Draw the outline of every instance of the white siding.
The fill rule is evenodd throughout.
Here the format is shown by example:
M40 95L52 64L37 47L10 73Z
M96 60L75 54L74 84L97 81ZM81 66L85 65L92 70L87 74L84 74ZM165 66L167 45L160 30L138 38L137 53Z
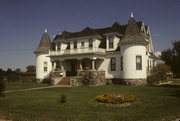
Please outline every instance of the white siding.
M146 47L142 45L124 45L122 46L121 47L121 51L123 58L123 70L121 74L121 77L124 79L131 79L146 78L147 72L146 70L147 64ZM136 56L140 56L138 55L142 56L142 70L136 70Z
M46 77L52 69L52 65L50 61L50 58L46 56L50 55L48 54L40 54L36 56L36 78L39 79L44 79L45 75ZM48 68L47 67L47 72L44 72L44 62L47 62Z
M120 70L120 53L115 53L117 54L113 53L115 54L108 54L103 61L99 67L99 70L104 70L105 72L106 78L120 78L121 73ZM115 59L116 57L116 71L111 71L111 68L110 59L114 57Z

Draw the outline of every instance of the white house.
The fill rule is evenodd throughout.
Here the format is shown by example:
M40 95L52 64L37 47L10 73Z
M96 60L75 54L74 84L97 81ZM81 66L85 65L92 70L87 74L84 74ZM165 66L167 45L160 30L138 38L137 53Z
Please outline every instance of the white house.
M61 34L56 36L53 41L51 41L48 34L46 29L42 37L42 38L38 47L35 51L36 57L36 77L40 82L44 79L50 76L50 73L56 73L54 77L58 77L53 79L55 84L59 83L64 77L70 77L80 76L77 71L88 70L99 71L103 71L106 80L118 79L128 84L138 85L147 83L146 79L150 69L155 65L153 48L151 36L149 26L145 25L143 21L136 22L132 14L127 24L123 25L116 21L111 27L101 28L95 29L88 27L78 32L69 32L65 31Z

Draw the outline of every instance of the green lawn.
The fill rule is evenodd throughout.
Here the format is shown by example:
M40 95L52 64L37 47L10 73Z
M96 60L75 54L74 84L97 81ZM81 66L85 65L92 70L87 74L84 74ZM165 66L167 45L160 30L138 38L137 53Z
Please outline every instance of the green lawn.
M163 121L174 120L180 117L180 85L176 84L172 84L159 86L135 86L113 85L108 86L88 87L59 87L48 89L29 91L21 92L7 93L5 98L0 98L0 114L8 119L12 119L16 121L158 121L165 120ZM110 93L114 93L130 95L135 95L138 99L136 103L128 107L114 107L101 105L94 101L94 97L100 94L108 94ZM63 104L59 103L60 95L64 93L67 97L67 103Z
M35 82L28 82L18 83L16 82L14 83L10 82L12 83L7 83L6 86L6 91L14 90L25 89L30 88L41 87L50 86L47 84L39 84Z

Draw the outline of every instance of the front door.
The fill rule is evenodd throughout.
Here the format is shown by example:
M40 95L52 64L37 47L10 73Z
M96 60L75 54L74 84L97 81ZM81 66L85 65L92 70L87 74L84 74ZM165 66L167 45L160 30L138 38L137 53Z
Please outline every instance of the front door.
M76 63L75 62L71 62L71 72L70 76L76 76L77 75L76 68Z

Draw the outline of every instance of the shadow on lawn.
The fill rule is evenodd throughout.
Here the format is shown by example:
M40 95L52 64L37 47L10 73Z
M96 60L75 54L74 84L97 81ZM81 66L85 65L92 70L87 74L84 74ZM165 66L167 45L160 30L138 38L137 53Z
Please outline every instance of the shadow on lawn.
M176 85L168 84L164 84L162 85L158 85L155 87L161 87L174 88L180 88L180 85Z
M170 93L169 96L171 96L175 97L180 98L180 89L176 90L173 90L168 93Z
M171 89L167 91L170 93L167 95L175 97L180 98L180 85L170 84L164 84L162 85L157 85L152 87L163 87Z
M175 97L180 98L180 85L167 84L163 84L165 85L161 85L157 87L164 87L171 88L174 89L169 91L169 96L171 96Z

